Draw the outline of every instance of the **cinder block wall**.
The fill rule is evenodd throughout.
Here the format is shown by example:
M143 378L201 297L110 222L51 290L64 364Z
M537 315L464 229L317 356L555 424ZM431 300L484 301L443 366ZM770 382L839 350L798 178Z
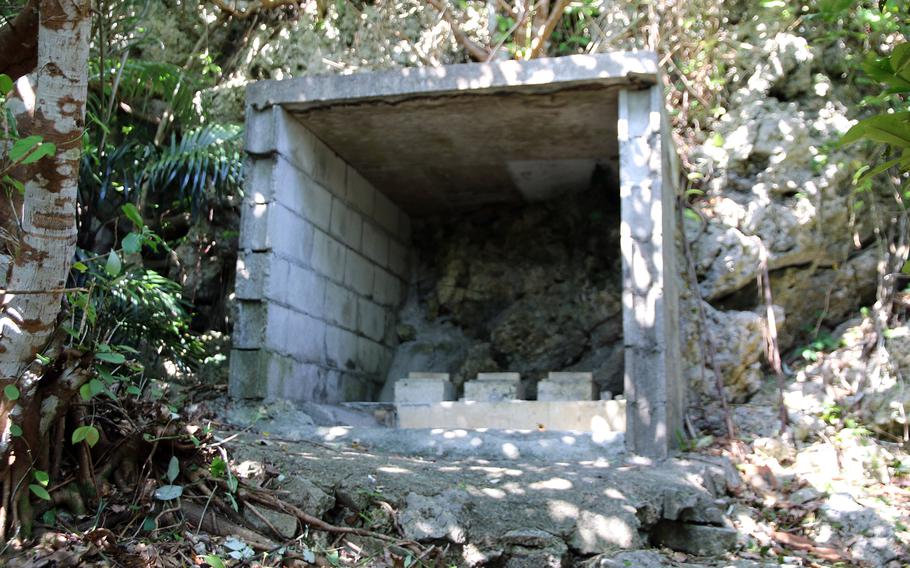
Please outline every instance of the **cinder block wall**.
M386 375L397 339L394 333L397 311L404 298L409 272L410 218L281 107L272 107L262 111L249 110L246 123L247 178L242 216L236 287L238 313L234 327L230 387L232 396L247 398L282 398L301 401L332 402L373 399Z

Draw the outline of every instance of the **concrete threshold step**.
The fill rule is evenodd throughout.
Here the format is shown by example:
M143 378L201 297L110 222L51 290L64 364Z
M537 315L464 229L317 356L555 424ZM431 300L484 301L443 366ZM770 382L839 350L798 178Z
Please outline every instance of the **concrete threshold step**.
M439 428L529 430L590 432L597 434L611 432L624 432L626 427L625 401L614 400L598 401L536 401L508 400L506 401L480 402L463 401L451 402L397 404L398 427L403 429L418 428Z

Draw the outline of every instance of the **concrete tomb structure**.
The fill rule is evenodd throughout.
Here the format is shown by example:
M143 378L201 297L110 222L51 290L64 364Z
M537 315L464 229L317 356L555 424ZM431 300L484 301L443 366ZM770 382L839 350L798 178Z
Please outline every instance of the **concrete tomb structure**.
M238 315L234 328L230 383L231 396L327 403L376 400L384 384L397 403L399 427L476 428L624 431L630 451L653 457L666 457L681 426L685 394L679 367L678 306L674 244L677 167L667 128L655 54L648 52L623 52L516 62L512 61L258 82L248 88L245 150L248 158L236 288ZM473 370L468 378L453 384L449 368L409 367L410 374L390 370L406 336L398 330L405 304L421 294L417 264L426 251L423 227L492 209L538 218L537 204L558 203L591 191L618 193L618 240L621 253L621 309L617 290L617 359L611 364L623 379L616 385L602 383L599 369L585 369L586 356L571 350L549 368L524 368L521 353L486 343L488 367ZM564 344L588 342L591 326L562 334L560 317L538 316ZM504 268L500 287L527 278ZM489 309L481 314L502 326L503 315ZM607 389L623 394L615 400L597 400ZM513 245L536 253L534 238ZM422 304L427 314L439 312L437 301ZM551 288L566 290L565 278L559 274ZM519 306L524 292L509 292ZM533 336L505 339L533 343ZM552 339L545 327L540 342ZM460 298L477 292L459 289ZM614 273L620 288L618 259Z

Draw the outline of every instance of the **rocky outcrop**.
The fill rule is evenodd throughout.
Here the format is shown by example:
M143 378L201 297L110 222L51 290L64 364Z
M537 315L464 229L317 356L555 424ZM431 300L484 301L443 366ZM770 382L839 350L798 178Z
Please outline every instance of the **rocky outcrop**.
M450 372L458 386L482 372L504 370L521 373L532 382L551 371L574 370L593 371L602 390L622 392L622 335L619 230L615 191L600 188L540 204L486 208L459 216L431 219L415 224L415 244L418 254L417 289L400 316L413 340L401 344L389 375L392 380L418 369Z

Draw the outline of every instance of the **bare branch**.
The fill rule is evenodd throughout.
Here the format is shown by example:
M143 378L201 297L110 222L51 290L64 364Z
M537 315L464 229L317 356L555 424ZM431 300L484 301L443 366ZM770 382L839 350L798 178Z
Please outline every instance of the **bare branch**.
M245 10L240 10L227 4L224 0L211 0L214 5L224 12L237 19L242 20L247 19L258 12L271 10L286 6L295 6L301 4L300 0L261 0L257 3L250 6Z
M537 35L532 41L529 59L536 58L545 53L544 49L546 44L569 4L569 0L559 0L547 19L543 27L538 31Z
M456 39L465 49L473 60L481 62L487 61L490 56L490 51L468 37L461 28L461 26L452 15L447 5L440 0L427 0L427 2L439 11L451 28Z

